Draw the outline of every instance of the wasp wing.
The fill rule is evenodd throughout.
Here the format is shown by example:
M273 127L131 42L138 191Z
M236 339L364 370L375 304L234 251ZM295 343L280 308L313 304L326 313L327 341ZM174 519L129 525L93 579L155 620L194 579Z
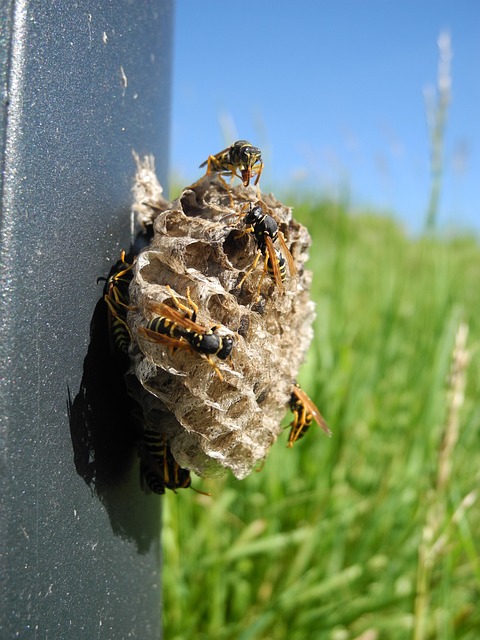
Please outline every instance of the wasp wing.
M146 327L140 327L138 330L139 334L149 341L157 344L161 344L172 348L173 349L182 349L191 353L195 353L194 349L190 345L189 343L180 339L170 337L170 336L156 332Z
M278 288L281 293L283 293L284 289L278 260L272 240L270 236L265 237L266 250L272 269L272 273L274 281Z
M150 300L148 304L149 309L153 312L168 319L182 327L196 333L203 334L207 333L210 330L193 321L189 318L171 307L163 303Z
M282 249L282 251L287 261L290 275L292 278L297 272L293 257L290 251L287 246L283 233L279 231L278 234L278 239Z
M298 399L306 408L312 415L315 421L326 434L326 435L331 436L332 434L325 420L316 406L306 393L296 383L293 388L292 392Z
M210 156L200 165L199 164L199 168L201 168L207 165L210 159L210 158L214 158L216 160L220 160L221 156L226 154L226 153L230 151L230 147L228 147L223 150L217 153Z

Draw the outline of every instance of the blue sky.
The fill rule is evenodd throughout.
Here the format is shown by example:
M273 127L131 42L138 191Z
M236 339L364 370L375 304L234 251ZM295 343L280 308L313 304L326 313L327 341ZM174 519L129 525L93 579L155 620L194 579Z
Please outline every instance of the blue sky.
M227 3L216 0L177 0L175 19L171 153L171 172L185 185L202 175L198 166L211 153L216 153L238 138L249 140L263 151L265 167L261 183L263 190L271 189L278 195L294 188L298 193L338 196L348 190L353 208L370 207L395 213L412 231L422 227L430 189L430 150L424 95L425 88L436 89L439 57L438 39L441 32L449 31L453 56L451 63L452 93L445 136L445 169L440 206L440 222L451 226L480 228L480 3L476 0L358 0Z

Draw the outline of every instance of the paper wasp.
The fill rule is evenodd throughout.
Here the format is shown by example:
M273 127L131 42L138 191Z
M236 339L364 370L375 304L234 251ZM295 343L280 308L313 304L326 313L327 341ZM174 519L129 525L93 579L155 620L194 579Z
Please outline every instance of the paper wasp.
M327 424L316 406L306 393L301 388L297 383L294 383L289 402L289 406L294 415L294 419L291 428L288 440L288 447L293 447L294 443L305 435L314 420L328 436L332 436Z
M265 214L260 206L254 206L250 205L250 209L244 217L244 222L247 226L243 233L252 233L255 239L257 246L257 255L252 265L240 282L238 286L240 288L246 278L256 267L262 254L264 258L264 270L258 286L259 293L265 273L268 273L274 281L280 292L284 291L283 283L286 279L286 268L287 262L290 276L293 276L296 272L295 264L292 256L287 246L283 235L278 229L278 225L274 218L267 214ZM274 245L278 241L282 250L276 249Z
M206 495L208 494L198 490L191 486L191 480L190 471L179 466L175 460L167 443L164 435L155 430L146 428L143 433L140 448L141 463L140 464L140 481L141 487L146 493L153 492L159 494L164 494L166 488L176 492L177 489L186 488L191 488L197 492Z
M114 266L111 274L106 281L104 292L104 299L108 308L110 338L113 350L124 354L128 354L128 349L131 339L131 335L130 330L127 324L127 313L129 309L129 286L133 276L133 270L134 260L131 264L126 260L125 251L121 251L120 259ZM98 278L97 282L101 280L105 280L105 278Z
M229 147L214 155L210 155L207 160L200 165L200 168L207 166L207 175L216 172L221 176L231 174L232 180L236 176L242 180L244 186L248 186L252 178L256 175L254 184L257 185L264 166L261 157L261 151L246 140L240 140L235 142Z
M151 342L198 353L204 357L214 369L218 377L223 381L223 377L211 356L215 356L220 359L225 360L230 356L234 343L233 336L222 336L217 333L219 327L215 326L209 329L197 324L196 319L199 307L191 300L189 289L187 287L187 297L190 307L183 305L176 297L170 287L167 287L177 310L163 303L150 301L149 305L152 311L158 315L147 323L147 327L140 327L139 332ZM181 311L186 312L182 315Z

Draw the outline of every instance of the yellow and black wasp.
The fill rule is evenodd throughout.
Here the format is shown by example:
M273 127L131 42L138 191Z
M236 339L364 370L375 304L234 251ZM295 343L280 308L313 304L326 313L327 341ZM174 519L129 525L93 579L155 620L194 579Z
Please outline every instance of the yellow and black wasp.
M187 297L190 307L183 305L176 297L170 287L168 287L171 296L177 310L163 303L150 301L149 305L152 312L158 315L148 322L147 326L139 329L140 334L152 342L201 354L214 369L218 377L223 380L222 375L212 359L212 355L224 361L229 357L234 345L234 340L232 336L222 336L217 332L219 327L215 326L209 329L196 323L198 307L191 299L189 289L187 289Z
M145 428L142 437L139 448L140 456L140 480L141 488L147 493L153 492L159 494L164 494L166 488L175 492L177 489L186 488L191 488L197 492L206 495L211 495L198 490L191 486L191 476L189 470L181 467L175 460L164 435L155 430L151 429Z
M326 422L313 402L297 383L294 383L290 397L289 406L294 415L294 420L291 426L288 441L288 447L293 447L294 443L305 435L314 420L328 436L331 436L331 432Z
M108 322L112 351L123 354L128 354L128 349L131 339L130 329L127 324L127 313L129 309L129 286L133 276L134 259L131 263L127 261L125 251L122 251L120 258L114 266L111 275L106 279L106 283L104 291L104 299L107 305L109 318ZM99 278L97 282L103 279Z
M232 180L236 176L242 180L244 186L248 186L252 178L256 175L255 184L257 186L264 166L262 160L260 149L254 146L249 142L245 140L240 140L235 142L229 147L221 151L214 155L210 155L200 166L200 168L207 166L207 175L216 172L221 176L231 174Z
M257 254L250 268L237 286L241 287L243 283L248 276L256 267L261 256L264 256L264 268L263 273L258 285L258 294L259 294L265 273L268 273L281 293L285 290L283 284L285 282L287 273L287 263L290 276L296 275L296 268L293 258L287 246L283 235L278 229L278 225L274 218L267 214L265 214L260 206L254 206L250 205L250 209L244 217L244 222L246 226L244 233L252 233L255 239L257 247ZM282 249L280 250L275 248L274 243L278 241Z

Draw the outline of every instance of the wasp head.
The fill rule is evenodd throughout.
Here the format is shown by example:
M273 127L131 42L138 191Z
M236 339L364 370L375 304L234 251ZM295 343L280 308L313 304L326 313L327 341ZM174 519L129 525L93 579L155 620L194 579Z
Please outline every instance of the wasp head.
M248 186L253 174L253 167L258 164L256 173L260 173L263 167L260 149L250 144L249 141L241 140L234 143L230 148L230 158L231 164L237 166L240 170L244 186Z
M242 165L252 168L257 162L261 162L261 151L256 147L246 144L241 148L239 155L240 160Z
M229 356L233 348L234 342L233 338L229 336L221 336L221 345L219 350L217 351L216 356L221 359L224 360Z
M244 220L245 224L254 226L257 223L264 217L263 211L260 206L254 206L256 207L251 207L247 214L245 215Z

